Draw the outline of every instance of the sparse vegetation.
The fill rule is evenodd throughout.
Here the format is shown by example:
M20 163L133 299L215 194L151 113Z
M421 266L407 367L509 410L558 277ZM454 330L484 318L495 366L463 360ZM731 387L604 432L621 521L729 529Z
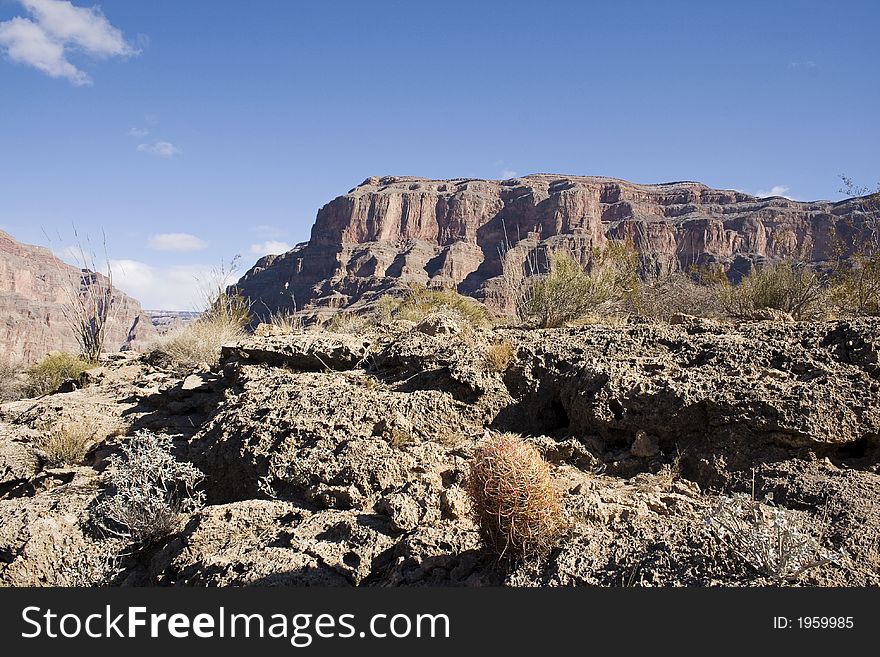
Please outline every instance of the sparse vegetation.
M64 287L66 298L62 306L63 313L79 344L81 357L91 363L97 362L100 355L104 350L107 328L115 320L116 305L114 301L115 291L113 283L113 272L104 239L104 259L106 263L106 274L99 273L94 252L91 248L85 249L74 229L77 245L75 252L79 272L73 273L64 268L63 275L69 280Z
M142 544L154 542L172 533L177 527L180 514L194 512L203 504L204 494L196 489L205 476L191 464L179 462L171 455L171 439L142 429L122 444L121 453L111 457L109 487L106 496L97 502L93 509L93 518L96 524L108 534Z
M35 397L53 393L66 381L72 379L77 379L93 365L85 360L64 352L51 352L27 370L28 385L27 389L30 396Z
M42 434L36 442L37 447L49 464L55 467L78 465L82 463L88 451L95 444L95 431L83 419L66 422L60 422L42 429Z
M723 273L709 275L692 271L687 273L678 272L644 281L638 286L638 295L633 298L630 310L637 315L656 321L669 321L675 314L684 314L705 317L723 316L722 293L729 285Z
M502 372L506 370L514 356L515 350L512 344L506 340L499 340L489 345L486 351L486 361L488 369L493 372Z
M735 317L748 318L756 311L763 309L774 309L790 314L796 321L814 319L822 315L825 292L822 281L815 271L805 264L788 261L782 261L755 269L742 279L739 284L728 286L722 293L722 302L726 312Z
M156 350L167 356L176 367L186 368L216 364L220 358L221 347L225 344L236 342L244 337L245 333L240 324L223 315L203 316L184 326L174 329L165 335L156 346Z
M486 547L501 560L516 560L543 556L558 542L566 525L558 493L553 485L548 464L543 460L535 447L514 434L499 434L491 437L477 449L471 462L467 488L472 504L474 514Z
M408 294L402 299L388 302L391 318L408 320L417 322L434 313L444 313L473 326L484 326L491 323L492 318L490 313L482 304L451 289L445 288L427 288L421 285L412 285Z
M236 254L228 263L221 261L220 265L212 269L211 273L205 278L197 281L201 296L202 304L205 309L202 318L220 325L238 326L241 330L250 323L252 319L251 302L238 292L237 288L229 284L238 270L240 262L240 255Z
M708 531L726 544L740 558L759 573L775 580L779 583L795 580L808 570L839 560L841 555L823 549L819 543L794 525L785 509L762 504L749 495L740 493L732 496L721 497L716 506L705 516L704 525Z
M205 310L196 320L168 332L156 345L155 350L168 357L175 366L181 368L190 368L202 365L212 366L218 363L222 345L237 342L245 336L245 328L251 320L250 302L227 285L237 268L239 256L235 256L229 263L221 263L205 281L198 281L203 298Z
M524 278L517 294L517 312L522 322L542 328L557 328L575 320L604 304L637 294L638 286L637 266L639 257L629 243L612 241L602 248L593 250L589 273L569 251L561 249L550 251L547 255L547 273Z
M0 357L0 403L21 399L27 389L21 373L21 368L10 360Z

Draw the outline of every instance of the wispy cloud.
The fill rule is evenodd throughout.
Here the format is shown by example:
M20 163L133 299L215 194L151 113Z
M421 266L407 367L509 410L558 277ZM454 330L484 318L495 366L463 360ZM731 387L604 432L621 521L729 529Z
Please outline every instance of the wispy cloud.
M137 151L166 158L170 158L183 152L172 143L168 141L161 140L153 143L142 143L137 146Z
M92 81L89 75L72 64L68 58L69 51L80 51L96 57L131 56L140 52L125 40L121 31L112 25L97 7L91 8L77 7L67 0L18 0L29 14L30 18L18 16L0 23L0 49L13 61L33 67L54 78L65 78L76 86L91 85Z
M150 134L149 129L133 127L128 130L127 134L132 137L142 138Z
M163 233L153 235L149 238L148 243L149 248L162 251L191 252L207 248L208 243L194 235L187 233Z
M259 244L252 244L249 249L251 254L262 256L273 254L280 254L285 253L292 248L287 242L271 240L268 240Z
M501 172L501 179L508 179L517 177L518 172L510 169L503 169Z
M778 196L791 199L792 198L786 194L791 190L788 186L782 185L776 185L771 187L769 191L765 190L759 190L756 192L756 196L761 198L766 197Z

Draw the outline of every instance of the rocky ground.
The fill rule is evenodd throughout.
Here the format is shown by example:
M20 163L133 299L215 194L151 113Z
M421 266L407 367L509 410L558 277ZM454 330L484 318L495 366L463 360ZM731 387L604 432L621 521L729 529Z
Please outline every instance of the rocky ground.
M0 416L0 583L8 585L86 584L98 581L107 561L114 561L112 583L126 585L469 585L738 586L770 584L704 529L703 519L722 493L745 492L771 498L805 531L845 558L804 573L802 585L880 585L880 449L880 321L864 319L817 323L751 322L732 324L681 316L671 325L630 323L550 330L472 329L443 316L430 316L417 325L405 321L362 335L324 333L254 338L225 348L219 367L179 373L155 358L133 354L113 355L74 391L2 405ZM482 550L464 487L469 458L488 430L525 434L549 463L571 525L570 533L546 560L506 570ZM173 436L177 458L192 462L205 473L206 506L182 520L178 532L162 542L137 549L101 535L89 522L90 506L107 482L109 459L125 436L142 427ZM49 468L34 441L48 422L87 421L104 439L77 467Z

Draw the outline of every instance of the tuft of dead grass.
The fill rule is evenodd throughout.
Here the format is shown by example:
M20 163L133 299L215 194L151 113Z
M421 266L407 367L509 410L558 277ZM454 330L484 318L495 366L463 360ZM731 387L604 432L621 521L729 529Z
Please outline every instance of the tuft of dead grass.
M216 314L202 317L184 326L174 329L164 336L156 346L154 350L168 357L176 367L194 367L201 364L214 365L219 361L222 345L237 342L245 337L245 333L240 323L221 314Z
M87 425L85 421L71 421L69 422L62 422L43 429L42 434L36 441L36 447L51 466L56 467L80 465L91 447L96 443L96 433L94 429Z
M498 373L506 371L514 356L515 350L512 344L505 340L499 340L489 345L485 355L487 367L489 371Z

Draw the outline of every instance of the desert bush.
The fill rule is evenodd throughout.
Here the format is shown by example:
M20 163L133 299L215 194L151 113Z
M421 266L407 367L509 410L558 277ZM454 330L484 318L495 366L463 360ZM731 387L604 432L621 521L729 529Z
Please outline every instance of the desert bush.
M64 352L52 352L30 367L27 372L28 383L27 388L29 396L41 396L55 392L62 383L70 379L78 379L82 373L90 368L92 364L80 358Z
M93 508L93 518L98 527L112 535L142 544L156 541L172 533L177 527L180 514L194 512L202 506L205 495L196 489L205 476L192 464L179 462L172 456L170 438L141 430L122 444L120 453L111 457L108 493Z
M485 546L500 559L515 560L545 555L559 540L566 525L558 493L553 485L548 464L543 460L535 447L516 435L501 434L490 437L487 442L477 449L471 462L467 488L472 504L473 512Z
M696 279L690 274L679 272L645 281L638 287L638 294L632 298L630 312L658 321L669 321L675 314L684 314L705 317L721 316L724 312L722 296L728 285L714 281L704 282Z
M854 253L850 258L838 262L833 271L830 279L829 294L831 301L841 312L854 314L875 316L880 315L880 252L868 253Z
M401 319L418 322L430 314L439 313L450 315L457 319L473 326L485 326L491 322L492 316L484 306L475 300L460 294L454 290L446 288L435 288L429 289L422 285L413 284L406 296L398 300L388 297L389 301L383 301L386 305L385 309L392 319Z
M550 251L547 255L548 273L523 279L521 289L516 295L517 314L522 321L543 328L561 327L608 302L621 300L638 292L637 264L639 258L630 244L621 242L611 242L604 247L593 251L589 274L570 252L560 249Z
M823 549L815 539L804 533L792 523L785 509L762 504L749 495L740 493L732 496L721 497L716 506L705 516L704 523L706 530L726 544L735 554L756 571L779 582L793 581L809 570L831 562L837 562L842 555Z
M0 403L21 399L25 394L26 390L26 386L21 377L21 368L10 360L0 357Z
M797 320L813 319L821 315L825 293L823 284L819 276L807 265L790 261L781 261L752 271L736 285L728 286L722 293L722 304L726 311L734 317L748 317L757 310L766 309L775 309L788 313Z
M41 434L35 443L37 448L52 466L77 465L81 464L89 449L95 443L96 433L84 420L73 420L69 422L60 422L41 429Z
M104 238L104 249L105 274L99 273L96 255L88 239L83 243L74 227L74 237L77 243L72 252L79 271L70 271L67 266L58 261L59 272L65 280L63 287L65 299L61 306L61 310L79 345L81 358L95 364L104 350L107 328L114 322L119 309L115 301L116 292L113 281L114 274L107 250L106 238Z
M506 370L513 358L515 353L515 349L511 343L505 340L501 340L491 343L486 351L486 363L489 370L493 372L502 372Z
M223 315L210 315L201 317L186 325L173 329L160 339L155 347L155 351L165 355L177 367L185 368L197 366L201 364L214 365L219 361L221 347L225 344L237 342L245 336L245 332L239 322Z
M372 314L366 313L360 313L345 310L336 312L324 326L325 330L335 333L353 335L359 335L370 331L375 328L377 323L375 318Z
M283 334L287 335L300 334L304 332L305 328L302 316L295 311L288 310L272 311L267 318L267 323L279 329Z

